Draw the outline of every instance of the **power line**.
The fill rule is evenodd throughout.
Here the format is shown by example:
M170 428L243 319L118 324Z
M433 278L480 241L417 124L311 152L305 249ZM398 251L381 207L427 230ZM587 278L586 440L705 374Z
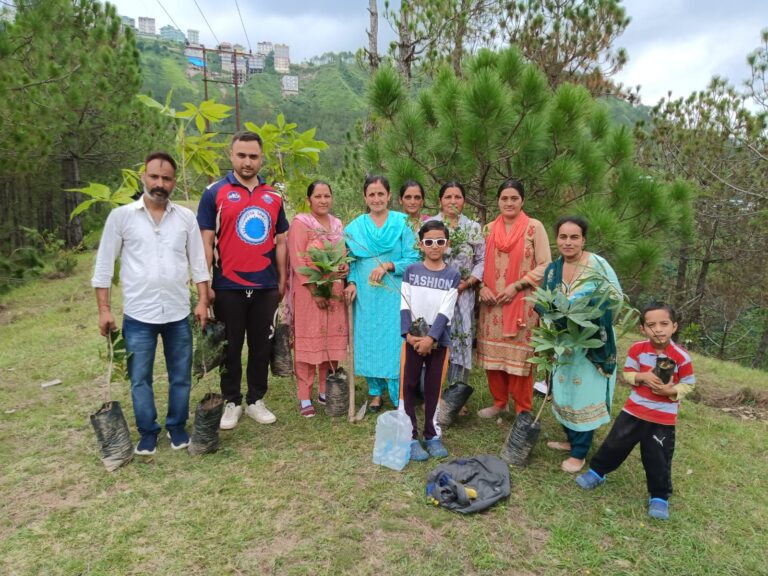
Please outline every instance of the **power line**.
M238 12L245 36L248 44L249 52L252 53L252 50L246 27L245 27L241 12L239 7L238 0L235 0L236 7Z
M176 23L170 14L159 0L157 0L158 5L159 5L166 14L171 21L171 22L175 27L177 30L181 31L181 29Z
M204 14L199 5L197 1L198 0L194 0L194 2L210 31L217 45L221 44L213 31L213 30Z

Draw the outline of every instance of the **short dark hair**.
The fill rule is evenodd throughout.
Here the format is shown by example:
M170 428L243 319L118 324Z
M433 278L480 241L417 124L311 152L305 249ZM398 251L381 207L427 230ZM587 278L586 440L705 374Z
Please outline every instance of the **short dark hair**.
M365 195L369 186L374 183L381 183L388 193L391 191L390 184L388 180L385 176L381 175L369 175L365 178L363 190L364 195Z
M465 198L466 194L464 186L460 183L456 181L450 181L444 183L440 188L438 193L439 199L442 199L445 193L448 188L458 188L461 192L463 198Z
M429 220L422 225L418 232L419 241L423 240L424 235L428 232L433 231L442 231L444 234L446 239L449 239L449 231L446 225L442 221L438 220Z
M670 305L661 301L652 301L645 305L640 312L640 321L641 325L645 325L645 317L648 312L659 310L663 310L667 311L672 322L677 323L678 321L678 317L674 308Z
M589 226L587 220L579 216L573 215L567 215L558 219L555 224L554 229L556 237L559 233L559 231L561 226L566 223L572 223L578 226L580 229L583 237L587 239L587 235Z
M235 142L240 141L246 142L253 141L257 141L259 145L263 150L263 142L261 137L257 133L250 131L237 131L232 137L231 143L233 146Z
M399 191L399 197L403 198L406 190L410 187L418 187L422 196L422 199L425 199L425 192L423 187L421 183L415 180L408 180L404 182Z
M525 194L523 182L519 180L514 178L508 178L501 183L497 191L496 199L500 198L502 192L506 189L512 188L518 192L522 200L526 199L525 198Z
M315 189L319 185L324 185L328 187L332 195L333 191L331 185L327 182L323 180L318 179L310 183L307 189L307 198L310 198Z
M162 151L156 151L151 153L145 158L144 164L145 168L148 164L148 163L154 160L160 160L169 163L173 167L174 173L177 171L177 166L176 162L171 155L166 152Z

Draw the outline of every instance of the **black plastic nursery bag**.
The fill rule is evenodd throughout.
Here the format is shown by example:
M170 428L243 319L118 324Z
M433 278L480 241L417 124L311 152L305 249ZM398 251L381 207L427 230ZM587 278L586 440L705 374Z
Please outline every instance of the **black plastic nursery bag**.
M90 415L90 420L96 434L102 461L107 470L111 472L128 463L133 459L134 452L127 423L119 402L113 401L104 403L98 411Z

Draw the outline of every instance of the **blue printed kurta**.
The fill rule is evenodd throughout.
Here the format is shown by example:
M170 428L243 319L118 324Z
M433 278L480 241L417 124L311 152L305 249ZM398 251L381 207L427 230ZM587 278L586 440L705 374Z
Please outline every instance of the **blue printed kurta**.
M403 272L407 266L419 260L419 253L415 250L416 238L406 221L407 217L402 213L390 211L386 221L380 229L367 214L359 216L345 228L345 239L349 253L355 260L350 263L349 281L356 284L357 294L354 304L354 358L356 374L365 377L388 379L399 379L400 365L400 350L402 342L400 331L400 290ZM382 280L383 286L371 286L368 279L371 272L375 267L384 262L392 262L395 267L394 272L388 272Z

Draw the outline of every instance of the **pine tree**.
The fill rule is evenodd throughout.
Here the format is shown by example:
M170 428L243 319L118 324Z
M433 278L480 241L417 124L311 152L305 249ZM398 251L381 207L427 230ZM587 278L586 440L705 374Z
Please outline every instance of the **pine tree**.
M16 189L28 174L46 173L45 184L53 193L39 200L44 203L32 226L60 227L69 246L77 245L83 237L79 219L68 222L68 215L79 202L77 196L60 190L77 187L83 182L83 171L100 170L124 161L126 153L136 162L147 149L137 152L151 140L155 146L160 143L152 132L159 129L154 113L136 102L135 97L142 86L138 57L131 31L121 29L121 22L113 6L92 0L48 0L44 2L18 1L15 20L5 26L0 43L0 56L3 62L0 72L0 119L3 129L0 139L0 169L5 180L18 179L9 186ZM50 178L57 170L61 178Z
M387 173L395 188L408 178L420 179L432 192L444 181L457 179L467 186L466 201L483 223L495 215L497 185L508 177L520 178L526 185L526 210L549 225L563 213L586 215L591 224L589 248L608 257L631 291L652 279L671 239L679 235L689 220L689 187L681 182L661 184L634 163L634 137L630 129L610 123L608 111L582 87L564 83L553 92L541 71L526 61L515 48L496 53L484 50L465 63L463 77L458 77L449 65L440 71L433 86L421 90L411 99L399 74L391 67L381 67L372 80L369 99L383 129L365 150L369 169Z

